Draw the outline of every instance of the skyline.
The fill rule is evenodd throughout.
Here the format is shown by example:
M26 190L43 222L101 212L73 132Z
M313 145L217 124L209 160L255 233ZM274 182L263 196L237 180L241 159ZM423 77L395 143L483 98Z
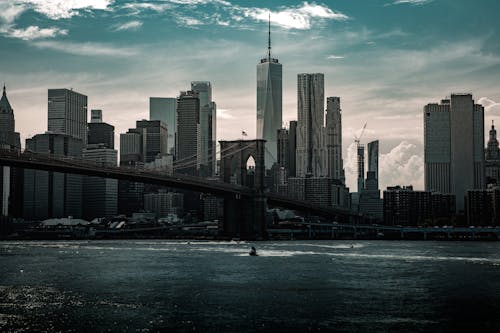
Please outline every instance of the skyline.
M95 0L82 10L81 2L22 0L0 4L0 32L1 48L0 80L5 81L23 146L26 138L45 131L47 127L47 89L52 88L73 88L89 97L89 109L102 109L104 120L115 126L117 136L135 125L135 120L148 119L150 96L177 97L180 90L188 90L191 81L206 80L212 82L214 98L218 105L218 140L239 138L242 129L255 138L255 64L267 53L267 13L270 8L273 28L273 53L283 65L283 121L297 120L296 74L320 72L325 74L325 97L340 96L343 113L343 152L347 185L354 191L356 179L354 135L364 123L369 123L362 143L380 139L380 186L413 184L418 189L423 189L423 107L454 92L473 92L476 103L485 105L485 125L498 118L500 94L494 85L500 69L500 50L497 43L500 25L491 24L481 32L482 25L473 22L487 19L500 5L491 1L483 1L483 7L443 0L373 1L360 11L360 6L343 1L313 2L266 2L269 8L249 7L249 1L178 0L147 2ZM461 29L458 25L466 14L470 23ZM442 25L424 24L439 19ZM305 57L304 47L313 57ZM444 9L451 14L441 18ZM196 15L205 15L203 23Z

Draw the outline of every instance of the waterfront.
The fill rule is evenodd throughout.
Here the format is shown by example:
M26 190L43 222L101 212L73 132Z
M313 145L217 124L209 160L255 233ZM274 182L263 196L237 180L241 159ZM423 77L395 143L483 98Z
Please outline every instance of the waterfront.
M0 331L114 331L247 332L258 331L281 332L304 331L375 332L411 332L500 331L500 242L490 242L311 241L251 243L135 240L117 241L70 241L64 242L34 241L0 242ZM251 245L256 246L260 257L247 256Z

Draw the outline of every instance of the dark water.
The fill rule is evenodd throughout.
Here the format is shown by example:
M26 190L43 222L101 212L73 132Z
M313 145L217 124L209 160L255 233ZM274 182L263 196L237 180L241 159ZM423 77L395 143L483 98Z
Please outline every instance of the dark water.
M458 242L414 242L352 241L236 243L209 242L130 241L23 242L0 242L0 331L80 331L153 332L157 331L200 332L306 332L312 331L359 332L500 332L500 243ZM251 257L247 255L250 245L256 245L260 257Z

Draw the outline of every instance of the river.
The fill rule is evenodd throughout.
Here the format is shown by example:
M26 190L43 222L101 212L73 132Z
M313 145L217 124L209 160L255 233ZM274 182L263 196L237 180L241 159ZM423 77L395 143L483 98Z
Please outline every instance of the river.
M500 332L500 242L315 241L263 242L207 242L155 240L115 240L109 241L0 241L0 332L58 331L163 332L429 332ZM253 244L260 256L252 257L247 253Z

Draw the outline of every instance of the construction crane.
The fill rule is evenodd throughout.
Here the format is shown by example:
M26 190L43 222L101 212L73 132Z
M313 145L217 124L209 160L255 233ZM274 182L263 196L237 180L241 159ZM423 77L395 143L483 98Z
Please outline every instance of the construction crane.
M360 135L359 136L359 137L355 135L354 134L355 141L358 146L360 145L360 141L364 133L367 126L367 123L365 123L363 127Z

